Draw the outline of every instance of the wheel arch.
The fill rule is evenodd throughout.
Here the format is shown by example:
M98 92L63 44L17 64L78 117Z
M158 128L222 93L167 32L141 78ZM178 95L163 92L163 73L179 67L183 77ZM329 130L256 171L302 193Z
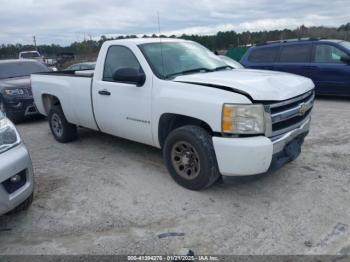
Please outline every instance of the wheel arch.
M180 127L187 125L193 125L201 127L205 130L211 135L215 135L212 129L208 123L200 119L180 114L172 113L163 113L159 119L158 126L158 141L161 148L162 148L167 137L172 131Z
M47 116L49 113L51 108L56 105L61 105L59 98L57 96L49 94L42 94L42 101L44 110Z

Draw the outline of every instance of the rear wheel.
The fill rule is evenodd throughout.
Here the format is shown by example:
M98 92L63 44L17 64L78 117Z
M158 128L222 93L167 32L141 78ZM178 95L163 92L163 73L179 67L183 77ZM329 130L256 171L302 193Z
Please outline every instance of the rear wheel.
M58 142L65 143L73 141L77 138L77 129L76 125L69 123L65 117L61 107L59 106L53 106L50 111L49 114L49 123L51 131L55 138Z
M217 162L211 136L203 129L197 126L183 126L171 132L167 138L164 145L163 152L164 160L170 174L177 183L186 188L193 190L200 190L208 187L217 181L220 176L218 169Z

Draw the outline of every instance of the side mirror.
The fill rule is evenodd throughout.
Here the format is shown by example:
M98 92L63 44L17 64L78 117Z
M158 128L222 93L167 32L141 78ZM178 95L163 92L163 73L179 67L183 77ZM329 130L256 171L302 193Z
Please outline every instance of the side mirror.
M127 83L132 84L136 84L136 86L142 86L145 82L146 78L144 73L140 73L139 71L134 68L130 68L124 67L126 68L120 68L115 70L113 74L113 80L117 82Z
M350 56L348 55L344 55L346 56L342 56L340 59L341 61L347 64L350 64Z

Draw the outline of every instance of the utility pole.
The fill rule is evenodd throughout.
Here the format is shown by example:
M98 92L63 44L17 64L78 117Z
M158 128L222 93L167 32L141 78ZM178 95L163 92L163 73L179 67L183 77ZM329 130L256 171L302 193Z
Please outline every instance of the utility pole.
M36 49L37 49L36 36L33 36L33 40L35 48Z

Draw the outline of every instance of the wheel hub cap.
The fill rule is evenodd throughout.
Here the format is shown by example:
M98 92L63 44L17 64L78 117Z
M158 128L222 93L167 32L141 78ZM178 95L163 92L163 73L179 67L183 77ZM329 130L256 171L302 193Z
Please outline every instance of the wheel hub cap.
M61 136L63 132L63 128L61 119L60 118L57 114L53 114L51 120L51 122L52 128L54 132L57 136Z
M183 165L188 165L190 162L190 157L186 155L184 155L183 157L182 155L181 161Z
M200 171L200 162L198 154L195 148L191 144L187 142L182 141L176 143L173 147L171 153L171 157L172 163L178 175L188 180L192 180L198 176Z

